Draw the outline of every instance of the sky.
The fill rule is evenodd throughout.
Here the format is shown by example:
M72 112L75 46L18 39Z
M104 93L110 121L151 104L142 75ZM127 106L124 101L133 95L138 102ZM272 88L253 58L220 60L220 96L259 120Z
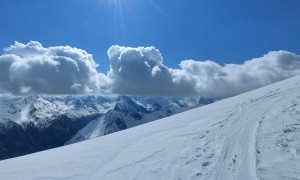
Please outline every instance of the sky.
M207 60L214 60L221 64L228 63L241 63L246 60L257 57L274 50L286 50L300 54L300 37L299 33L300 25L300 0L245 0L241 1L227 0L211 0L207 1L201 0L107 0L50 0L0 0L0 19L1 23L0 40L0 49L10 46L15 40L25 43L31 40L39 41L45 46L67 45L84 49L93 55L96 62L100 64L99 69L106 72L109 68L109 63L106 52L110 46L118 44L124 46L154 46L160 50L164 58L165 64L171 67L178 67L179 62L186 59Z
M185 77L178 76L187 72L187 68L196 61L198 63L207 60L218 65L218 69L224 73L225 64L245 65L245 61L255 58L263 58L268 55L279 62L278 58L272 57L276 51L278 56L294 53L300 55L300 38L299 34L300 24L300 0L245 0L241 1L227 0L211 0L207 1L201 0L128 0L50 0L0 0L0 46L3 50L2 54L14 54L23 58L24 54L19 54L20 48L27 49L26 45L32 40L33 44L40 50L39 44L44 48L41 52L47 52L52 56L57 55L60 46L69 46L84 50L89 54L93 56L91 64L95 63L100 66L92 65L96 74L101 76L101 83L97 84L98 92L102 91L136 94L148 94L155 91L162 95L169 94L179 95L183 94L179 87L183 85L178 81L193 82L193 86L187 94L207 93L198 90L211 84L203 76L213 77L207 70L201 74L199 69L193 75L189 74ZM154 84L159 86L162 82L171 85L162 92L153 86L142 89L138 79L134 84L132 78L129 82L123 78L135 77L144 72L137 72L137 74L123 74L117 71L123 68L123 64L114 63L114 49L121 56L123 52L127 53L132 50L146 55L141 61L151 60L151 54L159 58L152 60L154 64L150 64L152 75L156 67L161 67L164 76L156 79ZM12 82L6 82L10 87L1 88L13 92L25 92L29 89L35 89L35 93L47 93L46 89L42 91L37 84L33 85L23 80L18 86L17 90L12 88ZM278 77L274 77L269 74L265 82L256 83L257 81L247 88L240 88L234 92L238 93L282 79L287 77L279 73ZM73 79L71 85L75 87L81 86L79 93L93 91L94 87L87 86L80 84L81 80ZM51 93L70 93L52 87ZM212 96L228 96L232 93L217 93ZM221 83L223 88L234 82L229 82ZM140 58L135 55L129 54L126 58ZM5 75L12 81L18 81L12 79L13 75ZM78 53L88 59L85 54L72 49ZM26 46L15 44L16 40ZM16 47L9 50L4 49L11 46ZM53 81L46 79L43 84ZM131 70L139 66L131 65ZM201 68L209 66L202 63ZM56 47L57 51L47 47ZM175 93L167 89L176 89ZM216 82L215 77L213 84L221 84ZM199 72L202 76L200 84ZM166 83L168 77L171 82ZM27 58L26 62L32 61ZM293 72L290 76L297 74ZM134 89L135 84L139 86ZM126 86L131 83L131 87ZM146 49L153 46L154 48ZM130 50L129 47L135 48Z

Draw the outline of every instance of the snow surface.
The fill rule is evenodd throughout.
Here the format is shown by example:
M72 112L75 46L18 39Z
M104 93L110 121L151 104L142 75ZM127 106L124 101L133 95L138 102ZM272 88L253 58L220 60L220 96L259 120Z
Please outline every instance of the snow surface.
M21 157L0 161L0 179L121 179L141 179L145 180L162 179L173 179L177 180L194 179L291 179L300 179L300 75L266 87L262 88L231 98L156 121L112 134L79 143Z

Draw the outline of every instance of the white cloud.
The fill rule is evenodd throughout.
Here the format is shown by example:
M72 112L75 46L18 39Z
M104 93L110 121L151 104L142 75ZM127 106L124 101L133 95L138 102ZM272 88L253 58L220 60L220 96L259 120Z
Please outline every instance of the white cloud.
M180 63L180 69L172 69L163 65L163 58L157 49L153 47L142 47L134 48L128 47L112 46L108 51L108 55L111 63L111 67L109 77L112 81L112 91L116 93L142 94L161 95L196 95L212 97L227 97L235 95L269 84L276 82L295 75L300 74L300 56L290 52L284 51L276 51L270 52L262 57L247 61L243 64L228 64L222 66L212 61L205 61L185 60Z
M101 92L102 79L102 75L98 73L96 69L97 65L93 59L92 55L83 50L66 46L61 46L45 48L38 42L32 41L27 44L16 43L5 50L5 54L0 57L1 76L0 81L1 89L15 94L24 93L62 94L86 93Z
M15 40L15 44L10 46L11 47L6 48L5 51L6 53L13 54L19 56L32 56L41 55L47 52L47 49L42 47L42 44L36 41L30 41L29 43L25 44L20 43L16 41Z
M247 61L243 64L227 64L223 67L212 61L196 61L190 60L181 62L180 67L182 72L197 82L195 88L199 94L206 96L211 96L226 97L238 94L260 87L300 74L300 56L286 51L273 51L259 58L257 58Z
M300 74L300 56L286 51L274 51L267 54L260 58L256 58L245 62L245 63L240 65L234 64L228 64L216 71L213 76L208 75L206 80L198 80L198 83L199 92L208 96L232 96L238 94L260 87L276 82L295 75ZM203 82L207 84L207 86L201 86L199 83L203 83ZM197 74L190 74L196 77L197 77Z
M159 51L154 47L140 47L134 48L117 46L113 46L108 50L108 54L111 66L108 76L112 82L111 88L112 87L111 91L115 93L138 94L163 95L184 95L194 93L192 89L187 89L181 86L184 82L183 79L180 84L179 84L173 80L173 70L163 65L163 59Z
M222 66L212 61L205 61L185 60L180 63L178 69L173 69L168 67L163 64L163 59L158 49L154 47L137 47L137 48L117 46L112 46L107 52L110 62L110 71L106 74L99 73L96 69L97 65L93 59L92 55L83 50L66 46L60 46L45 48L38 42L32 41L27 44L16 43L5 50L5 54L0 56L0 90L15 94L41 93L46 94L65 94L88 93L104 93L137 94L178 96L189 95L196 95L212 97L227 97L235 95L300 74L300 56L290 52L284 51L276 51L270 52L262 57L249 60L242 64L227 64Z

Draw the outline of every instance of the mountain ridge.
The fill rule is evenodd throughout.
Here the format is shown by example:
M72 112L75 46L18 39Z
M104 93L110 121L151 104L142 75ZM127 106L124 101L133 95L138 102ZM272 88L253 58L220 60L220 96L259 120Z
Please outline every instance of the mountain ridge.
M95 96L90 95L86 96L55 96L33 95L22 97L1 97L0 102L0 159L4 159L18 156L53 148L109 134L168 116L201 105L201 98L197 97L197 102L184 98L162 98L119 96L115 97Z

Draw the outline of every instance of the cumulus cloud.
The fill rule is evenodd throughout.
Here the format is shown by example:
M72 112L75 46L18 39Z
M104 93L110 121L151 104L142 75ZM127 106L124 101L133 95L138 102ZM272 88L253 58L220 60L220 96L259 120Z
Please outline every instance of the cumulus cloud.
M191 94L195 93L193 88L188 89L181 85L185 84L193 84L190 81L182 79L180 83L173 81L173 70L163 65L163 59L159 51L154 47L140 47L136 48L116 46L112 46L108 51L108 55L110 62L111 67L108 76L111 80L112 84L111 85L112 88L111 91L116 93L137 94L165 95L182 95Z
M31 42L24 44L16 42L5 50L5 54L0 57L0 89L16 94L40 93L47 94L70 94L99 92L103 89L102 85L107 79L103 75L98 73L96 69L97 65L93 59L92 55L83 50L66 46L60 46L45 48L38 42L32 40Z
M290 52L284 51L276 51L270 52L262 57L249 60L241 64L227 64L222 66L215 62L207 60L205 61L185 60L180 63L178 69L172 69L163 64L163 58L158 49L154 47L124 47L116 45L109 48L107 53L110 61L110 70L106 75L96 71L97 65L93 59L92 55L83 50L67 46L58 46L45 48L38 42L32 41L26 44L16 42L15 44L5 49L4 54L0 56L0 90L16 94L42 93L45 94L69 94L102 93L131 94L181 96L191 96L196 95L210 97L229 97L300 74L300 56Z
M226 97L235 95L260 87L294 76L300 74L300 56L290 52L284 51L272 51L260 58L256 58L247 61L243 64L227 64L223 66L211 61L194 61L192 60L182 61L180 65L181 69L184 73L182 74L187 74L197 82L195 87L198 93L204 96L209 96Z
M142 94L161 95L197 95L209 97L227 97L235 95L276 82L295 75L300 74L300 56L290 52L284 51L276 51L270 52L262 57L249 60L242 64L226 64L224 67L210 60L205 61L185 60L181 62L178 69L172 69L163 65L163 59L159 51L154 47L142 47L134 48L128 47L112 46L108 51L111 67L108 75L112 83L112 91L116 93Z

